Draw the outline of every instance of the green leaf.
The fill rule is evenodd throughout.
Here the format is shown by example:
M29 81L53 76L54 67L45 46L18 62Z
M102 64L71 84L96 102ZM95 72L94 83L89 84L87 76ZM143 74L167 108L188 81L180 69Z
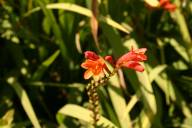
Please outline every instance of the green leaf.
M192 2L190 0L189 7L192 14Z
M120 124L121 128L124 128L131 127L131 120L128 114L129 113L125 113L126 109L126 102L123 95L123 91L120 85L120 82L117 75L113 75L115 76L110 77L109 84L110 82L110 86L108 86L108 89L107 87L110 97L111 100L115 111L118 118L118 120ZM111 64L106 61L105 62L105 63L110 71L113 72L114 69ZM117 102L118 100L118 104Z
M84 15L91 18L92 17L92 13L91 10L88 9L80 6L78 5L73 4L69 3L57 3L53 4L48 4L47 3L46 8L51 9L61 9L77 13L83 15ZM132 29L129 25L128 28L130 29L127 29L118 23L111 19L110 18L101 16L100 18L99 16L99 20L106 22L107 24L122 31L126 33L130 33L132 30ZM26 13L24 16L29 16L31 14L40 10L40 7L36 7L38 8L35 8Z
M68 50L66 46L66 44L63 38L63 37L59 24L58 24L56 19L52 11L46 8L45 2L44 0L38 1L40 0L36 0L37 4L39 4L40 8L39 9L41 8L43 11L46 17L47 19L48 17L49 23L50 24L54 34L55 38L55 43L59 46L61 53L61 54L65 60L69 61L70 59L68 54Z
M108 119L114 123L115 124L117 125L115 126L120 126L118 119L118 117L117 117L115 112L114 111L113 107L110 103L108 99L109 97L106 89L102 88L99 88L99 89L98 93L99 91L100 103L102 108L102 112L104 115L108 115L109 116Z
M146 105L148 112L154 116L155 115L157 111L156 100L154 95L152 86L149 80L149 76L146 70L146 67L143 63L142 65L144 66L145 70L144 72L138 72L134 71L136 72L136 76L140 85L138 88L139 88L142 94L143 95L141 95L144 101L144 102ZM130 49L132 47L136 49L138 48L137 42L136 42L134 38L128 40L123 44L128 48L126 49ZM135 82L137 81L133 82L133 79L135 79L130 77L130 76L128 76L133 83L133 85L138 83Z
M187 62L190 62L190 59L186 50L184 46L183 48L183 46L178 43L180 42L178 42L173 38L166 38L164 39L169 41L171 46L175 49L180 56L184 58L183 59Z
M8 110L5 114L0 120L0 127L3 128L10 128L12 124L12 122L14 118L14 111L15 110L12 109Z
M111 100L115 111L119 121L121 128L126 128L131 127L131 121L129 116L127 112L125 116L126 106L126 102L123 96L122 88L120 87L120 83L117 75L114 75L114 76L110 78L109 83L110 81L110 86L108 86L108 89L107 87L110 97Z
M177 5L177 9L172 13L171 13L173 18L176 22L177 23L180 30L180 33L183 39L185 44L183 45L187 46L185 47L191 49L192 47L191 37L189 31L189 29L188 29L186 21L184 16L180 7L181 7L181 1L179 0L175 0L175 4Z
M70 116L74 118L76 118L83 121L88 122L86 123L91 123L93 121L91 116L92 114L93 113L89 110L77 105L71 104L67 104L58 111L58 114L62 114L66 116ZM116 128L118 127L116 126L111 122L105 118L101 116L100 120L99 120L97 125L100 126L100 125L104 127L106 126Z
M40 80L43 75L47 69L55 60L58 56L60 52L58 49L55 53L54 53L46 60L39 66L37 70L33 75L31 79L32 81L36 81Z
M7 78L7 81L14 89L19 98L24 110L26 113L28 117L32 123L35 128L41 128L40 124L39 123L36 115L33 109L32 105L26 92L22 87L20 83L19 83L15 77L10 76L10 77Z
M135 127L133 128L151 128L151 124L150 119L145 112L144 109L143 109L140 114L137 118L136 120Z
M164 69L168 66L166 65L161 65L157 66L150 72L149 77L150 82L152 83L157 76L164 70L166 70Z
M191 128L192 124L192 117L188 117L190 118L185 118L183 125L182 123L182 128Z
M135 90L138 97L142 96L141 97L142 101L144 104L146 112L143 114L147 114L148 118L150 118L149 124L147 125L151 126L155 115L157 111L156 100L154 95L153 92L152 86L149 80L147 72L145 71L141 73L139 72L135 73L135 71L131 71L127 69L125 73L125 76L130 80L131 84ZM111 28L103 24L102 27L102 31L103 29L104 33L109 41L110 44L113 50L114 55L118 57L126 53L129 49L132 46L137 49L137 45L135 40L133 39L128 40L124 43L124 47L121 39L121 38L118 33Z
M78 89L79 91L83 91L85 86L85 84L79 83L70 83L72 84L58 83L46 82L38 81L34 81L36 82L32 82L26 83L31 86L47 87L52 87L61 88L65 88Z
M170 99L175 102L176 102L176 103L182 110L183 114L187 117L191 117L192 115L190 111L190 109L187 105L181 94L178 90L173 84L169 78L168 80L168 77L166 73L162 73L161 76L159 74L155 79L155 81L159 87L160 88L161 88L165 95L166 97L166 101L168 105L170 101ZM151 67L149 67L149 70L151 70Z
M43 20L42 24L44 32L47 34L50 34L51 30L51 25L49 24L49 20L46 16Z
M131 97L131 99L127 105L125 110L123 118L126 114L129 114L131 110L132 110L134 106L138 101L138 97L135 95Z

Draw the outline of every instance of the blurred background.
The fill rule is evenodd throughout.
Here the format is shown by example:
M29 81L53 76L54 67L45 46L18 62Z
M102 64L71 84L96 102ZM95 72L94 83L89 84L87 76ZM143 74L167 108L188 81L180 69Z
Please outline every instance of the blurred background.
M90 80L84 80L83 75L85 70L80 67L81 63L85 60L83 53L88 50L95 51L99 56L111 55L116 59L131 50L131 46L138 48L144 47L148 49L147 53L148 59L144 64L146 70L142 73L127 69L122 69L103 87L97 89L100 99L100 109L101 117L97 124L97 127L104 128L192 128L192 42L191 38L192 30L192 0L174 0L169 2L175 5L177 9L166 8L160 5L158 0L50 0L0 0L0 127L5 128L28 128L32 127L39 128L79 128L92 127L87 93L85 88Z

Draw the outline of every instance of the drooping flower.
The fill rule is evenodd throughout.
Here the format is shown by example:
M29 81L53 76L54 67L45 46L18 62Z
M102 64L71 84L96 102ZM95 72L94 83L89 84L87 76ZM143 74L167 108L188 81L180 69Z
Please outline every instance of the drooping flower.
M154 9L158 9L161 8L167 11L173 12L173 10L174 12L177 7L176 5L170 2L170 0L151 0L153 1L149 0L144 0L147 6L147 8L151 9L150 10Z
M145 53L147 50L146 48L142 48L134 50L133 51L133 47L132 50L129 52L125 54L118 59L116 63L116 68L126 67L127 68L133 69L140 72L144 71L144 67L140 64L138 63L144 61L148 60L147 59L147 55L146 57Z
M82 68L87 69L84 74L84 79L88 79L92 77L96 80L98 80L103 77L105 76L104 70L108 71L107 67L103 59L100 57L95 53L91 51L87 51L83 54L85 54L85 59L86 57L85 63L84 61L81 65ZM109 58L111 57L107 57L107 59L104 60L106 60Z
M160 7L162 7L164 9L168 11L175 11L176 7L177 8L175 4L171 3L170 0L161 0L159 1Z

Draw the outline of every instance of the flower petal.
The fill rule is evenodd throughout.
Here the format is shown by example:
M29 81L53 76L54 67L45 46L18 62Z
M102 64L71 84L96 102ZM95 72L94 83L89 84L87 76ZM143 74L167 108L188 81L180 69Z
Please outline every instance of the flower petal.
M147 50L147 48L142 48L134 50L133 49L132 47L131 51L126 54L125 54L117 60L116 65L117 68L124 64L126 64L130 61L143 61L147 60L147 55L146 57L145 53Z
M136 58L132 60L139 61L146 61L147 60L147 56L143 54L138 54Z
M134 52L130 51L132 52L129 52L125 54L118 59L116 63L117 68L118 67L125 63L127 63L127 62L132 60L136 58L137 56L138 55L134 54Z
M95 60L99 59L99 57L95 52L89 51L88 51L84 52L84 54L86 59Z
M169 0L160 0L159 2L160 6L162 6L170 2Z
M136 71L143 72L144 71L144 67L136 61L129 61L128 63L121 65L124 67L136 70Z
M86 71L85 71L84 75L84 79L88 79L93 76L93 72L89 69Z
M145 54L145 53L147 50L147 48L139 48L141 49L137 49L133 51L134 53L141 54Z
M93 75L93 79L96 81L100 80L99 79L104 77L105 75L104 71L102 69L99 73L99 74L96 75L96 74Z
M87 60L81 64L81 67L85 69L92 68L93 68L97 65L97 61L89 60Z
M169 11L175 11L176 7L176 5L174 4L169 3L164 6L162 7L165 9Z

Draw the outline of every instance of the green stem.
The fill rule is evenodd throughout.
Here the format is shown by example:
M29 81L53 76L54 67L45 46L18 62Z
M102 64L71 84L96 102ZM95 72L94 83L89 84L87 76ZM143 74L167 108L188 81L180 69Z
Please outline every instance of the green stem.
M180 8L179 8L181 5L180 0L175 0L175 3L177 6L178 7L173 14L173 16L177 23L179 27L181 35L185 44L184 44L187 49L188 54L190 59L190 62L192 62L192 56L190 56L192 53L192 43L189 31L187 25L187 23L186 23L184 15L182 13Z

